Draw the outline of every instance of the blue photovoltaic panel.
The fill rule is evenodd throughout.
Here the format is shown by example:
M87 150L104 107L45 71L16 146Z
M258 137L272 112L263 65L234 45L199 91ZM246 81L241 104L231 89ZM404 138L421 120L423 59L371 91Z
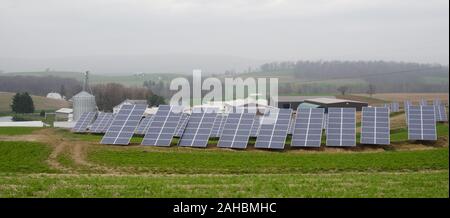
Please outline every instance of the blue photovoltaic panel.
M436 126L435 111L434 106L409 106L408 113L408 140L428 140L432 141L437 140L436 130Z
M119 111L115 116L111 124L102 139L101 144L128 145L148 105L138 105L123 105Z
M211 132L212 127L217 114L214 110L203 110L203 112L195 112L194 110L189 119L188 123L182 136L179 142L179 146L192 147L207 147L208 142Z
M292 113L292 109L280 109L276 110L270 110L264 117L261 121L260 129L256 141L255 146L256 148L275 149L284 149L286 139L290 121Z
M326 131L326 146L356 146L356 108L328 108L328 122Z
M322 134L322 130L324 115L324 108L298 108L296 114L295 126L293 132L291 144L291 147L320 147L321 143Z
M442 104L441 100L437 98L433 100L433 105L436 106L441 106Z
M218 143L218 147L225 148L232 148L243 149L247 148L248 141L250 136L251 128L253 124L254 120L255 114L251 113L230 113L227 117L221 136Z
M435 107L435 113L436 121L439 122L444 122L448 121L448 119L445 106L441 105L437 105L433 107Z
M188 122L189 118L189 114L185 113L184 112L181 116L180 120L177 126L174 136L176 137L180 137L182 136Z
M292 115L289 126L288 130L288 134L293 134L294 129L295 127L296 115Z
M104 133L109 126L113 118L113 114L111 113L99 113L99 114L96 120L91 126L89 129L89 132L94 133Z
M260 126L260 122L261 116L257 115L256 115L253 122L250 133L251 138L252 137L256 137L258 133Z
M97 113L98 112L86 112L81 115L81 116L74 127L73 127L72 131L75 132L79 133L86 132L88 125L90 125L94 120Z
M148 128L143 140L141 144L143 145L160 146L170 146L171 142L173 138L177 127L182 115L182 107L178 106L160 105L157 111L153 117L153 119Z
M362 144L369 144L390 145L390 127L389 112L389 108L375 107L363 107L362 110L361 133L360 142Z
M150 124L153 119L153 115L149 115L145 117L140 121L140 122L135 132L137 134L141 135L145 135Z
M390 105L390 112L399 112L400 108L399 103L397 102L392 102Z
M211 137L221 137L221 134L225 124L227 117L227 115L223 114L217 114L217 115L214 122L211 132Z
M420 104L420 106L427 106L427 100L423 99L421 99Z

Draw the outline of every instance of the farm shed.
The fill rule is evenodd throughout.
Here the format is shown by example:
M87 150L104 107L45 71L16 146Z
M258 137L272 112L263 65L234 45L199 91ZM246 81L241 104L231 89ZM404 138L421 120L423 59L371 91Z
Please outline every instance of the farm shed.
M313 98L328 98L333 99L336 97L332 96L313 96L315 97L309 96L279 96L277 106L278 104L278 108L290 108L294 110L296 110L300 104L304 103L305 101L305 100Z
M307 99L303 102L307 103L317 105L321 108L325 108L326 113L327 112L329 108L333 107L350 108L356 108L357 111L361 111L363 107L367 107L369 103L365 102L357 101L343 99L329 98L315 98L311 99Z

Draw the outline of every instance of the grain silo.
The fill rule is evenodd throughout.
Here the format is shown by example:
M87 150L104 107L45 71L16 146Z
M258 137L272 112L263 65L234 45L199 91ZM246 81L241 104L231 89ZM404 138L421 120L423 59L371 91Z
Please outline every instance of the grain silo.
M87 91L89 89L88 84L88 72L85 73L85 78L83 86L83 91L82 91L74 96L73 95L72 101L73 99L73 121L77 121L84 112L92 112L97 111L96 101L95 100L95 96L94 96Z

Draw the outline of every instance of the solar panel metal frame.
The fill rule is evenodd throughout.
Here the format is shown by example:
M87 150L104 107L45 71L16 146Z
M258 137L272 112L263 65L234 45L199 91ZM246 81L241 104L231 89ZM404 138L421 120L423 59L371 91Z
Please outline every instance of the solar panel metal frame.
M260 126L260 122L261 118L260 116L256 115L253 122L250 133L250 137L257 137Z
M123 105L115 116L111 124L102 139L100 143L102 144L125 145L129 145L130 141L133 136L136 129L148 105L137 104L135 105Z
M391 144L390 143L390 118L389 114L390 112L389 108L377 107L362 107L361 129L361 133L360 142L362 144L387 145Z
M291 143L291 147L321 147L321 142L322 136L324 113L325 112L324 108L298 108L296 114L295 125L293 131Z
M203 148L207 147L211 132L212 127L217 114L216 110L210 110L206 109L201 111L193 112L190 117L184 132L179 141L177 146L186 147L196 147Z
M326 146L333 147L352 147L356 146L356 108L328 108L328 120L326 132Z
M218 113L215 118L211 132L211 137L221 137L221 134L227 119L227 115L225 114Z
M113 114L111 113L99 113L96 120L91 126L89 129L89 132L92 133L104 133L106 130L105 126L112 120L113 116Z
M446 109L444 105L437 105L433 106L435 107L435 113L436 121L439 122L444 122L448 121L448 119Z
M289 128L289 124L292 114L292 109L279 109L277 110L271 110L267 116L264 116L264 120L262 120L260 128L255 144L255 148L270 149L284 149L286 141L288 128Z
M436 106L441 106L442 104L442 103L441 99L437 98L433 100L433 105Z
M142 145L153 146L161 146L168 147L170 146L181 118L183 109L182 107L178 106L160 105L151 122L141 143Z
M76 124L75 125L72 129L72 132L81 133L87 132L87 129L90 124L94 122L95 117L97 114L97 112L84 112L80 117Z
M149 126L150 126L151 122L153 119L153 115L149 115L145 117L141 120L141 121L136 129L135 133L141 135L145 135Z
M217 146L221 148L225 148L246 149L247 147L248 141L250 137L251 128L253 124L254 120L256 114L252 113L230 113L227 117L223 130L222 134L218 142Z
M189 114L185 113L184 112L181 116L179 123L177 126L174 136L176 137L180 137L182 136L188 122L189 118Z
M436 123L435 111L434 106L409 106L408 111L409 111L408 116L408 140L416 140L433 141L437 140Z

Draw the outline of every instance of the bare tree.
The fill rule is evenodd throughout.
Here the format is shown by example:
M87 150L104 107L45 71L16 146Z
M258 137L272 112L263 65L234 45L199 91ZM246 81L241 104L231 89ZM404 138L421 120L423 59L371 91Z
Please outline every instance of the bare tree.
M374 93L375 95L376 89L375 85L371 84L369 84L367 92L367 94L369 94L371 98L373 95Z
M341 86L336 89L342 94L340 95L344 95L349 91L349 87L347 86Z

